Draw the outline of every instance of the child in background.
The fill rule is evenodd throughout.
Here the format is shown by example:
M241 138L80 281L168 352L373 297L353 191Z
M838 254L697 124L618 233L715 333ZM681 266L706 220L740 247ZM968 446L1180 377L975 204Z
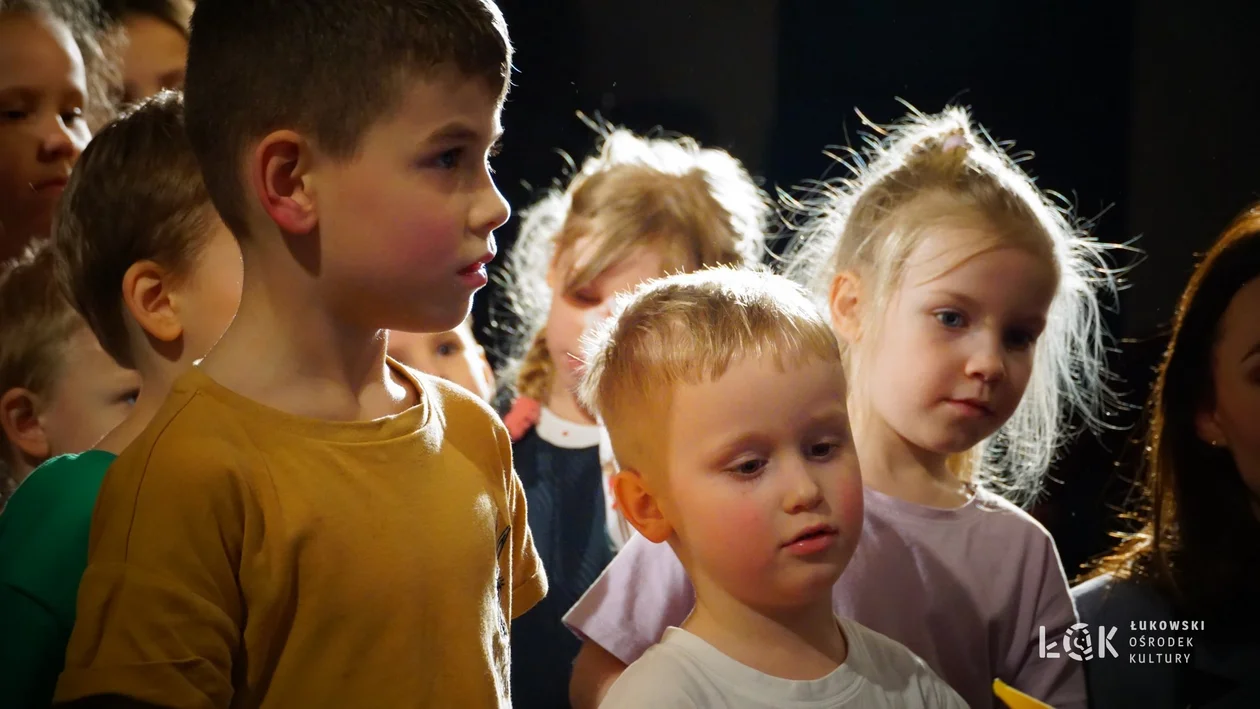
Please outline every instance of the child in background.
M6 680L0 683L0 705L14 708L50 706L74 620L76 592L86 564L89 526L101 482L112 460L144 429L164 400L174 379L210 348L230 322L240 297L242 265L237 244L215 214L182 126L182 97L167 91L101 130L81 157L60 206L54 238L62 284L108 355L140 374L140 394L128 417L89 451L49 459L31 474L0 518L0 628L0 663Z
M524 325L518 350L525 350L517 368L511 365L499 380L514 383L518 397L504 420L512 434L517 466L528 501L529 523L550 583L550 596L519 620L513 640L513 702L518 709L551 709L567 705L567 684L578 643L560 622L563 615L602 571L615 554L607 526L621 517L611 509L600 461L598 424L576 397L581 334L609 312L613 297L650 278L715 265L758 264L764 248L763 228L769 205L740 163L724 151L700 148L692 139L645 139L620 128L607 132L597 153L586 160L565 191L549 194L526 215L508 267L509 280L505 289Z
M90 706L263 709L298 707L509 707L509 620L542 598L547 585L532 545L507 433L489 405L457 386L412 371L386 357L386 330L442 332L463 322L495 251L493 233L510 215L491 178L488 160L501 132L500 114L509 82L511 48L501 12L487 0L322 0L199 0L192 22L185 96L187 134L217 212L241 245L244 276L238 315L208 355L178 379L150 424L114 462L100 489L66 662L54 700Z
M1086 239L1002 151L977 137L964 110L950 109L937 116L914 115L868 154L852 179L833 186L808 208L813 216L788 258L788 273L827 307L845 355L853 426L865 489L866 519L861 545L832 593L836 611L908 646L974 707L995 706L994 678L1059 708L1085 706L1082 663L1039 655L1039 637L1060 637L1077 619L1053 540L1042 526L1006 498L1022 501L1034 498L1071 414L1095 415L1103 393L1103 336L1097 310L1097 278L1109 283L1096 243ZM572 690L578 706L592 707L614 677L691 610L692 592L684 569L666 547L633 539L565 620L587 641L575 665Z
M129 104L153 95L164 89L179 89L183 87L188 47L188 24L193 8L191 0L108 0L102 4L114 21L120 24L125 34L125 46L121 52L122 66L123 102Z
M391 331L389 335L388 354L401 363L459 385L488 402L492 399L494 392L494 376L484 349L477 341L473 333L473 321L471 315L459 326L449 331L438 333L414 333Z
M104 123L112 115L113 64L106 59L99 22L88 0L0 0L0 263L19 256L32 238L48 238L54 211L74 162L90 138L92 129Z
M725 707L731 709L785 709L815 707L965 707L960 697L905 647L833 612L830 591L852 556L862 530L862 482L848 420L842 357L831 329L803 289L778 276L720 268L668 278L646 285L621 303L625 309L594 333L581 391L586 408L602 416L621 469L612 483L621 510L646 540L671 547L696 585L695 609L680 628L672 628L616 681L602 705L611 709L650 707Z
M50 457L85 451L94 445L124 419L135 403L140 383L137 373L122 367L109 356L82 318L74 311L58 285L53 251L46 241L33 244L25 255L4 265L0 275L0 391L0 474L0 502L5 501L33 470Z

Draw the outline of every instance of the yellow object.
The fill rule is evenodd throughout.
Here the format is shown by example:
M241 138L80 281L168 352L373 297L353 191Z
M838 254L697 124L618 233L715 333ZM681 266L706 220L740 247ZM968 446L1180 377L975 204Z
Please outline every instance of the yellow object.
M993 690L996 696L1000 699L1011 709L1054 709L1050 706L1011 687L998 679L994 679Z
M192 368L178 381L150 426L112 465L100 489L76 620L57 694L63 701L113 693L163 707L232 707L247 709L428 706L491 709L508 706L509 622L540 600L547 585L528 530L523 487L512 470L509 434L485 403L456 385L394 367L422 396L419 404L401 413L368 421L327 421L291 415L246 399Z

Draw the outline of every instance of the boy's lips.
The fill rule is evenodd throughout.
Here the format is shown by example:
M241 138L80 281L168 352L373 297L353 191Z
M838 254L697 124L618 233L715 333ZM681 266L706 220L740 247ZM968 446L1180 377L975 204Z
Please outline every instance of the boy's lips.
M829 544L831 540L838 536L838 530L835 526L823 523L818 523L805 528L798 533L782 546L789 547L805 544L809 544L814 545L823 542Z
M473 275L482 269L494 259L495 253L491 250L478 259L457 272L460 275Z

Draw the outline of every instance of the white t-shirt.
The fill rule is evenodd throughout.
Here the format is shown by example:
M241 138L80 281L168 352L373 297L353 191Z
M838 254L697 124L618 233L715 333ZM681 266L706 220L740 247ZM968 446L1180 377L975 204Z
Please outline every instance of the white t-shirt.
M771 676L737 662L695 635L676 627L670 627L659 644L650 648L621 675L602 702L601 709L686 708L762 709L899 708L932 708L967 709L965 702L919 658L900 644L853 621L838 618L848 644L848 657L837 669L817 680L789 680Z

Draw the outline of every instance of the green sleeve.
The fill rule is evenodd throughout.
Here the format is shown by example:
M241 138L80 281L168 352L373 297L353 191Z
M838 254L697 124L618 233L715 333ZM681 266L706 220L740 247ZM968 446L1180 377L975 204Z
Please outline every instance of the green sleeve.
M45 709L51 705L56 683L64 664L65 650L69 639L67 629L60 628L53 613L42 604L24 593L7 585L0 585L0 659L0 706L13 709Z

